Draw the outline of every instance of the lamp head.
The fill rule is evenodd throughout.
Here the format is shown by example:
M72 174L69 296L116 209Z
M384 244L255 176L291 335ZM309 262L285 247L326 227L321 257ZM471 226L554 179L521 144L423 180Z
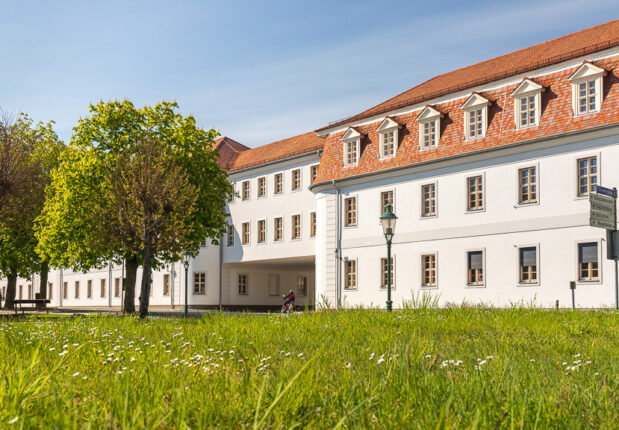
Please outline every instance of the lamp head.
M191 258L191 253L188 251L184 251L182 254L182 259L185 269L188 269L190 260Z
M398 218L392 211L392 205L387 203L385 212L380 218L380 219L385 237L390 243L394 235L396 223Z

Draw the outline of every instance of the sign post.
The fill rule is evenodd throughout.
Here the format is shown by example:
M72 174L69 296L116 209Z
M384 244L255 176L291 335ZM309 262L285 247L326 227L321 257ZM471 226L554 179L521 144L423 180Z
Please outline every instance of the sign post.
M589 194L590 206L590 226L607 229L607 258L614 260L615 270L615 306L619 311L619 233L616 228L616 210L617 188L611 189L597 185L593 185L593 192Z

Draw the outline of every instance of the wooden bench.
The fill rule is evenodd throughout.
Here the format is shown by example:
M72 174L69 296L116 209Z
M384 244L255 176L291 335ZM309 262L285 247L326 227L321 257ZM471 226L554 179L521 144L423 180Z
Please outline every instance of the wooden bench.
M20 299L13 301L14 305L15 314L17 314L17 307L18 305L23 314L24 312L23 304L31 304L33 305L32 309L36 309L45 308L47 311L46 305L52 302L48 299Z

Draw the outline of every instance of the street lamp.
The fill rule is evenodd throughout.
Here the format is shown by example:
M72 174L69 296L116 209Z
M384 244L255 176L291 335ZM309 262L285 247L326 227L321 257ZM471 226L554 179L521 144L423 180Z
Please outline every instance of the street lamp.
M191 254L189 251L184 251L182 255L183 264L185 269L185 302L184 313L185 319L188 315L188 271Z
M386 301L387 311L392 312L391 287L391 245L394 234L397 217L392 211L392 206L389 202L386 206L386 211L380 218L384 234L387 244L387 303Z

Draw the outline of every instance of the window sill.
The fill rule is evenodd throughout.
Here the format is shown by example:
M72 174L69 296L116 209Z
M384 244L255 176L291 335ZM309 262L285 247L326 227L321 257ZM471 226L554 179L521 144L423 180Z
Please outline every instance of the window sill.
M345 224L344 229L353 229L358 227L358 225L356 224L352 224L350 225L346 225Z
M535 206L539 206L540 203L538 199L537 201L529 202L517 202L515 207L517 208L521 208Z
M467 209L465 212L465 214L472 214L481 213L485 212L486 209L484 208L480 208L478 209Z
M434 219L438 218L438 214L434 214L432 215L421 215L419 219L422 220Z
M525 287L523 288L530 287L539 287L541 283L537 282L519 282L517 285L517 287Z
M484 288L487 286L484 284L466 284L466 288L469 289L473 289Z
M204 292L193 292L193 295L200 296L204 296L207 294Z
M433 290L438 289L438 286L436 285L422 285L421 284L420 289L425 290Z
M387 287L385 286L381 286L380 289L380 291L387 291ZM393 292L395 289L395 288L392 284L391 289Z
M601 284L601 280L598 278L599 279L587 280L580 279L577 281L577 285L597 285Z
M356 288L344 288L344 291L351 292L355 292L359 290L355 287Z

